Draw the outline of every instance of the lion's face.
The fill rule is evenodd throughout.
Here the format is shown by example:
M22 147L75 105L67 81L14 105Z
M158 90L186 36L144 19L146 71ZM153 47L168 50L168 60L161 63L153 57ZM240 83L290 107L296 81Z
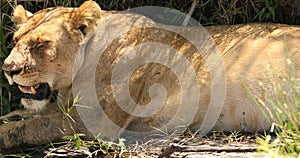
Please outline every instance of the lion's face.
M32 15L21 6L17 6L14 10L13 17L15 23L18 28L14 35L15 45L10 54L4 62L2 67L10 84L16 83L21 91L24 93L24 99L21 100L25 107L32 109L41 109L46 104L52 90L55 90L71 86L73 62L80 44L86 34L95 27L97 22L100 18L100 8L95 2L87 1L78 8L64 8L60 7L44 9Z

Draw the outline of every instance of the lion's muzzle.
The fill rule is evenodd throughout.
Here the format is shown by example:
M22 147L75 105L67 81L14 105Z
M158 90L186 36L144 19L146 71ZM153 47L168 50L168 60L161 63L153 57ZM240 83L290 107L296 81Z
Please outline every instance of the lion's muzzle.
M23 97L29 99L37 100L41 100L48 99L50 96L51 92L49 84L45 83L40 83L32 85L21 85L20 83L16 83L18 84L18 87L23 94ZM23 74L21 73L26 73L26 70L30 69L28 66L28 64L19 64L14 61L9 61L9 58L7 58L2 66L2 68L4 71L6 77L11 85L14 83L14 76L19 75Z

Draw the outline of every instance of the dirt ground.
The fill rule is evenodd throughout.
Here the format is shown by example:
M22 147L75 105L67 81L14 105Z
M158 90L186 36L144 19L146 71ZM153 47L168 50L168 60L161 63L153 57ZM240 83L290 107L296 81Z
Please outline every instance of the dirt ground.
M176 137L169 140L165 139L153 139L135 148L137 152L141 154L136 156L141 157L148 157L146 156L155 157L172 157L176 158L178 157L199 158L203 157L215 158L220 157L224 158L239 157L266 157L268 156L257 152L259 146L256 142L254 135L247 135L249 134L242 135L238 133L231 133L229 134L220 132L216 132L206 137L201 137L193 135Z
M190 134L183 136L163 136L152 138L147 138L142 142L137 142L126 146L127 149L120 154L120 151L117 151L113 146L106 150L100 150L94 145L81 145L79 148L75 147L75 142L67 142L55 145L42 147L38 149L33 147L31 151L27 150L27 156L35 158L46 157L46 158L63 157L82 158L91 157L122 157L126 158L128 157L135 158L152 157L157 158L161 157L182 158L237 158L243 158L260 157L258 158L270 157L265 154L257 152L259 146L256 142L256 136L248 134L240 134L239 132L231 133L215 132L207 136L203 137L194 134Z

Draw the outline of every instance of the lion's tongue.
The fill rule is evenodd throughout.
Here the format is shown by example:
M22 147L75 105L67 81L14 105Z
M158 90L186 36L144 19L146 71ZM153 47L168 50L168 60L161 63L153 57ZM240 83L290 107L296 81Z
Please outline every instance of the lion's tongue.
M30 86L23 86L19 85L18 88L19 88L21 92L31 94L36 94L36 90L40 85L39 83L38 85Z

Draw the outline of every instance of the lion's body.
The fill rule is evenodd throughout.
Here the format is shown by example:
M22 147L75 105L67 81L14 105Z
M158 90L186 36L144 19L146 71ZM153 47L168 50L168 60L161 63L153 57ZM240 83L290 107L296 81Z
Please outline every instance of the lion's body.
M250 93L254 93L256 97L261 99L269 95L263 89L267 87L272 87L273 81L286 78L288 67L287 60L291 59L293 70L293 74L297 79L299 76L300 56L298 43L300 42L300 28L277 24L249 24L247 25L225 26L218 26L206 27L207 31L211 34L220 51L223 62L226 75L226 91L223 109L218 120L212 130L224 130L228 131L241 130L251 132L266 130L270 129L270 124L260 110ZM202 56L184 39L164 30L150 28L141 30L137 29L120 37L113 41L103 53L96 69L95 84L99 102L103 107L106 115L115 123L121 127L125 126L131 130L136 131L146 131L160 127L175 117L177 111L182 104L181 91L181 85L173 71L159 64L147 64L137 68L130 78L130 96L137 103L147 106L151 99L149 92L150 87L156 83L161 83L166 89L168 96L163 109L154 115L141 118L130 115L120 108L113 94L112 86L117 87L124 83L112 85L112 74L121 57L127 53L128 49L143 43L152 42L163 43L171 46L181 51L184 55L191 63L197 74L200 90L200 95L198 111L190 127L195 130L201 126L210 104L212 96L212 83L210 74L211 72ZM135 23L139 26L139 17L126 15L122 20L123 14L119 16L114 16L106 26L117 24L121 28L128 26L134 27ZM97 47L92 43L96 44L103 38L110 38L100 31L105 27L103 23L94 33L100 36L92 38L88 46L84 47L92 53L99 52ZM82 77L76 84L82 83L91 76L87 76L87 78ZM151 51L140 50L141 56L144 56ZM190 32L195 32L196 28L183 28ZM92 59L86 59L86 64L91 64ZM187 115L192 113L187 112L180 117L183 118ZM166 52L160 58L171 55ZM172 62L176 63L175 58ZM251 89L251 92L246 89Z
M234 26L216 26L206 27L207 31L211 34L221 53L226 74L226 88L225 99L222 112L213 129L218 130L241 130L253 132L260 130L267 130L270 126L254 102L253 98L242 84L248 83L257 97L264 97L264 91L258 86L260 81L265 86L271 85L272 77L265 74L268 68L279 78L283 78L287 72L286 60L291 59L295 77L299 78L300 58L300 27L274 24L247 24ZM25 10L20 9L16 10L14 15L19 28L15 34L16 45L3 65L9 80L23 86L23 90L41 83L47 83L52 90L60 90L60 99L64 99L66 104L72 85L72 71L77 51L86 34L95 28L96 23L100 25L105 16L109 18L109 13L103 11L93 2L85 2L79 9L67 8L59 8L43 10L34 14L31 18L25 19L19 17L25 15ZM121 127L136 131L147 131L164 124L173 117L180 104L180 85L172 71L163 66L156 64L147 64L137 69L130 79L130 94L135 103L144 104L150 103L149 88L153 83L162 83L168 93L164 108L153 116L141 118L132 116L120 109L114 98L111 88L111 75L113 68L128 46L134 46L142 42L149 41L162 42L180 50L192 64L196 71L200 89L199 109L190 127L194 129L199 128L210 104L211 100L212 85L209 71L201 56L197 56L197 50L186 43L184 39L176 37L171 33L160 31L156 32L151 29L144 29L131 32L114 41L104 53L96 68L95 86L99 100L106 114L113 122ZM28 109L41 109L44 105L35 105L38 101L26 98L23 102ZM124 21L118 19L115 24L122 25L129 25L137 21ZM87 47L86 52L97 52L93 48ZM99 34L102 30L95 30L93 34ZM189 29L193 32L192 28L182 28Z
M216 127L221 127L226 122L228 123L222 129L233 130L246 129L246 131L269 130L269 123L265 121L265 116L260 112L258 103L254 103L254 99L268 99L272 95L270 91L264 91L267 89L276 91L275 86L277 84L282 84L283 80L287 78L289 69L293 69L292 76L299 79L300 74L299 70L300 62L300 55L298 43L300 42L300 33L299 27L293 27L285 25L275 24L249 24L247 25L241 25L225 27L216 27L211 30L207 28L214 38L222 54L226 72L227 93L225 102L220 121L216 125ZM288 60L291 60L292 65L288 65ZM251 97L250 93L258 98ZM251 91L247 91L246 85ZM283 88L280 90L287 90Z

